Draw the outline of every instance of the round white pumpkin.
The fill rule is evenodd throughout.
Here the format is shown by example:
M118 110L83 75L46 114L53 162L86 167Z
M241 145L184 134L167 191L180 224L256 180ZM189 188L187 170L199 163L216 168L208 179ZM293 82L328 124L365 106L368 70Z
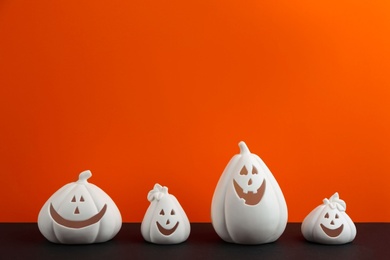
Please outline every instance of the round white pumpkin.
M264 162L256 155L251 153L244 142L239 142L240 154L235 155L230 161L223 172L216 187L212 201L211 212L212 223L215 230L222 239L228 242L243 244L260 244L272 242L278 239L284 231L287 223L287 206L282 192L276 180Z
M119 231L122 224L122 219L119 210L112 199L102 190L94 184L88 183L87 179L92 176L91 172L88 170L80 173L78 182L70 183L64 186L54 193L43 206L38 215L38 226L41 233L50 241L55 243L70 244L87 244L104 242L114 237Z
M155 183L154 188L148 194L147 199L151 202L146 212L141 225L141 232L143 237L146 241L158 244L175 244L183 242L189 237L190 231L190 223L186 214L176 198L176 197L168 193L168 188Z
M351 219L346 213L346 203L339 198L339 194L337 192L329 199L324 199L323 204L317 207L307 215L302 223L301 228L302 234L308 241L325 244L345 244L353 241L357 233L355 225Z

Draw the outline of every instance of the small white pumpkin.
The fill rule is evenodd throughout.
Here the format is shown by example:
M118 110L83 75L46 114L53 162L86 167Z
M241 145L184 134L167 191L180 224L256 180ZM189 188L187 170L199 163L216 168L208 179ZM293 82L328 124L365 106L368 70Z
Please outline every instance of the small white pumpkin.
M158 244L175 244L183 242L189 237L190 231L190 223L186 214L176 198L176 197L168 193L168 188L155 183L154 188L148 193L147 198L150 202L150 204L146 212L141 225L141 232L143 237L146 241Z
M41 233L50 241L55 243L70 244L87 244L104 242L113 238L120 230L122 223L122 219L119 210L112 199L102 190L93 184L88 183L87 179L92 176L91 172L88 170L80 173L78 182L70 183L64 186L54 193L43 206L38 215L38 226Z
M212 201L211 212L212 223L215 230L222 239L228 242L243 244L260 244L272 242L278 239L284 231L287 223L287 206L282 192L273 175L263 161L256 155L251 153L244 142L239 142L240 154L235 155L230 161L223 172L216 187Z
M317 207L306 216L301 226L302 235L309 241L325 244L345 244L353 241L357 233L355 225L351 219L346 213L346 203L338 197L340 195L336 192L329 200L325 198L322 205Z

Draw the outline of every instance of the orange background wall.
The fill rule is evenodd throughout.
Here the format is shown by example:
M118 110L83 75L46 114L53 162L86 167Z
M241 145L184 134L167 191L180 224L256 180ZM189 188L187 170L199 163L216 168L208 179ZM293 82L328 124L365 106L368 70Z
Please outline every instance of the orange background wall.
M157 1L137 0L95 1L20 1L2 0L0 6L0 119L1 222L35 222L40 208L52 193L65 184L76 180L81 170L90 169L94 175L89 181L104 189L117 203L125 222L140 222L149 203L145 197L156 182L169 187L169 191L177 197L192 222L209 222L211 199L217 182L226 164L239 150L237 144L241 139L266 162L281 186L289 208L289 222L299 222L317 205L337 191L347 203L347 212L355 222L390 222L390 177L390 1L258 1L197 0Z

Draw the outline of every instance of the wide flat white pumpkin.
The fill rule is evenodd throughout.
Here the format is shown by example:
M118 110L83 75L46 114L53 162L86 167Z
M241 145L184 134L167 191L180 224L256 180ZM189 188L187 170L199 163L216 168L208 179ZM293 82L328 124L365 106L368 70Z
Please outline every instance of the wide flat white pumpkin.
M357 233L355 224L353 222L346 212L346 203L339 198L339 194L337 192L328 199L324 199L323 204L318 206L307 215L302 223L301 228L302 234L308 241L325 244L345 244L353 241Z
M80 173L78 181L67 184L61 188L51 196L43 206L38 215L38 226L41 233L50 241L55 243L72 244L87 244L104 242L113 238L120 230L122 223L122 219L119 210L114 202L105 192L95 185L88 182L87 179L93 176L89 170Z

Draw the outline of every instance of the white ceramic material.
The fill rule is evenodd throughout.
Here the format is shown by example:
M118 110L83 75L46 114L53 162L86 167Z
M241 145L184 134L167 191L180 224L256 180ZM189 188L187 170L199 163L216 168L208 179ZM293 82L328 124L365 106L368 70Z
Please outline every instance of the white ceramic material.
M218 183L213 196L211 210L212 224L218 235L224 240L228 242L243 244L260 244L272 242L278 239L285 229L287 222L287 206L282 192L276 180L264 162L256 155L251 153L244 142L239 142L240 154L235 155L229 162L221 176Z
M122 223L121 215L113 200L102 190L93 184L88 183L87 179L92 176L91 172L88 170L80 173L78 182L70 183L64 186L52 195L44 205L39 213L38 220L38 226L41 233L50 241L55 243L72 244L86 244L104 242L111 239L117 234L121 227Z
M142 235L146 241L158 244L175 244L183 242L187 239L190 233L190 223L186 214L176 198L172 195L168 193L168 188L155 183L154 188L148 193L147 198L150 202L150 204L146 212L141 225L141 231Z
M329 199L324 199L323 204L317 207L306 216L301 226L302 235L309 241L325 244L345 244L353 241L357 233L355 225L346 213L346 204L343 200L339 199L339 195L337 192Z

